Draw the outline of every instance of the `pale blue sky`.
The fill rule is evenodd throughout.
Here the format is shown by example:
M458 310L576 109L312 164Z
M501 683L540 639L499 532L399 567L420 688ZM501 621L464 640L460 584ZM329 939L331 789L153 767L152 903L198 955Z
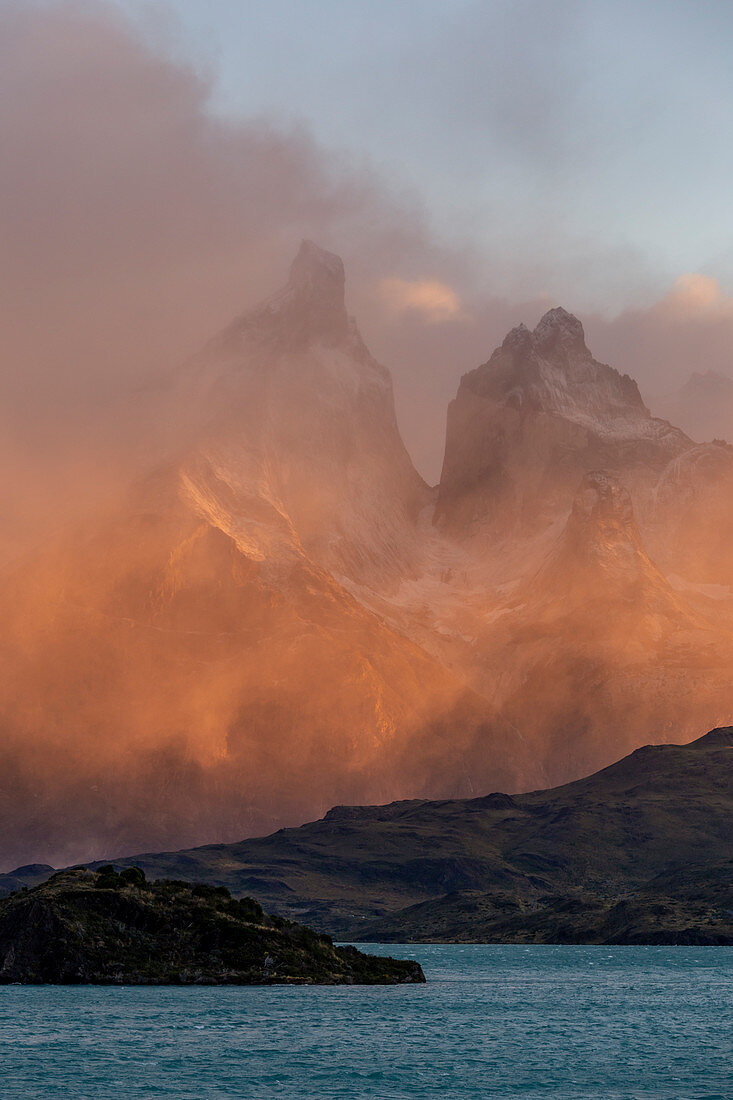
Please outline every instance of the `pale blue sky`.
M267 115L283 125L304 124L324 146L370 164L392 185L408 192L425 208L435 232L448 243L473 242L482 257L487 290L525 297L548 291L589 308L612 310L658 297L681 272L701 271L733 286L733 64L733 5L727 0L482 0L310 0L166 0L178 28L178 49L214 74L213 109L226 115ZM140 8L140 0L119 0L127 8Z

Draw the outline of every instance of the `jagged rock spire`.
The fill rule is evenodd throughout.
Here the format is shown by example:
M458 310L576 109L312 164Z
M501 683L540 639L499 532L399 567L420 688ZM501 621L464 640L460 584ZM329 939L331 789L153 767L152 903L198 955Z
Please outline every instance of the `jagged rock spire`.
M303 240L290 268L289 278L285 287L239 318L225 332L218 343L227 348L244 338L263 340L281 347L300 349L317 344L336 345L348 340L350 333L350 325L345 304L345 275L343 262L338 256L323 249L310 240Z
M513 328L487 362L462 378L461 386L499 403L526 410L532 409L587 422L603 431L605 421L620 415L648 418L649 414L633 379L594 359L586 344L583 326L579 319L561 307L555 307L545 313L532 331L523 323Z
M312 241L304 239L291 265L290 271L289 284L306 292L316 293L320 297L325 296L343 304L344 299L345 281L344 265L340 257L321 248Z
M348 330L348 318L345 305L345 275L343 262L340 257L321 248L310 240L303 240L291 266L289 282L283 293L283 301L287 301L288 311L292 316L292 320L307 340L316 339L335 343L346 337Z
M509 331L502 344L502 349L517 356L528 356L535 355L542 358L553 359L559 357L591 358L591 354L586 344L583 326L579 319L561 307L555 307L544 314L534 329L530 330L523 322Z
M582 354L591 355L586 345L583 326L579 319L561 307L556 307L546 312L533 331L532 336L535 345L540 354L550 355L558 349Z
M595 605L611 607L617 614L632 608L645 629L656 629L642 620L645 614L662 615L682 623L695 623L695 616L683 602L649 556L638 529L631 497L625 485L608 471L594 470L585 474L579 487L564 531L532 583L534 594L546 603L565 610L574 606L592 615Z
M625 486L605 471L595 470L587 473L584 477L575 498L569 522L574 529L591 529L595 531L600 527L607 528L636 537L637 533L631 497Z

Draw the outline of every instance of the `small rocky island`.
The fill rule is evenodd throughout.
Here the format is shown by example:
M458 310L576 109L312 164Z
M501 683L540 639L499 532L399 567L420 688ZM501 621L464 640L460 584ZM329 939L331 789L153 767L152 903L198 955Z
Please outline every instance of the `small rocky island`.
M45 984L391 984L425 982L419 963L367 955L351 947L335 947L331 939L290 920L265 914L259 904L251 898L234 899L227 889L172 880L147 882L141 869L129 866L118 874L111 865L96 871L78 868L57 873L44 884L0 900L0 983Z

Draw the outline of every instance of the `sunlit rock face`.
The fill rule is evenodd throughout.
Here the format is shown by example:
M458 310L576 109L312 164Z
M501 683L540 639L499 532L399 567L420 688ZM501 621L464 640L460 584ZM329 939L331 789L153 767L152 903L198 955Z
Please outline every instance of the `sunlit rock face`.
M354 598L344 584L368 583L386 591L417 569L417 514L431 497L409 461L396 425L390 376L370 355L345 311L342 261L307 243L298 252L286 289L237 321L171 381L168 397L171 421L186 411L186 435L168 462L134 485L125 501L24 564L0 586L2 682L0 686L0 816L4 861L28 862L37 852L58 863L111 852L240 837L320 815L334 802L380 802L402 797L474 793L488 785L516 787L522 780L493 709L453 672Z
M672 586L646 551L637 526L630 494L616 478L601 470L584 476L565 525L537 572L519 583L478 642L482 672L502 685L494 701L509 723L519 723L547 782L565 781L569 773L584 774L608 762L610 746L614 758L641 743L645 732L672 731L689 741L702 716L715 718L733 707L729 670L733 667L733 632L705 607L695 608Z
M346 308L344 270L339 258L305 241L282 291L239 317L169 379L156 396L161 439L172 440L164 461L151 462L126 496L0 578L0 858L7 866L39 861L65 863L118 853L236 839L323 815L330 805L513 792L573 779L646 742L691 740L706 728L728 723L733 709L733 602L730 597L733 452L723 444L696 445L672 425L650 416L632 379L592 359L578 319L552 309L534 330L515 328L489 361L464 378L449 415L445 466L437 500L413 468L397 428L390 375L370 354Z
M662 474L655 490L653 545L661 563L666 571L693 583L731 587L733 583L733 446L718 440L691 447L669 465Z
M397 429L390 375L372 358L344 304L344 268L339 258L305 241L293 262L287 286L263 304L237 319L181 377L178 401L190 402L194 393L205 415L197 445L182 469L183 491L193 508L228 532L247 556L260 561L298 560L305 553L324 567L353 580L382 583L414 568L415 546L414 524L418 513L432 497L414 468Z
M645 550L639 533L629 492L619 481L604 471L592 471L584 477L577 492L562 536L533 581L538 600L557 601L559 607L577 606L587 610L591 602L627 604L637 609L657 607L680 614L683 606Z
M433 658L364 609L333 578L306 559L272 574L250 558L219 528L172 501L168 509L151 514L132 505L126 513L17 573L1 594L4 629L0 650L4 673L1 693L0 802L3 859L18 865L40 851L54 864L96 854L253 835L317 816L334 802L383 802L406 796L441 797L456 789L469 793L494 785L517 787L514 759L489 706Z
M642 400L635 381L594 359L586 346L581 322L559 307L546 313L532 332L522 325L512 330L487 362L462 378L456 399L449 406L445 456L435 521L457 538L479 534L492 537L510 530L521 536L546 526L560 510L569 508L580 477L590 470L600 468L623 474L645 508L653 484L669 460L691 445L686 435L666 422L652 417Z

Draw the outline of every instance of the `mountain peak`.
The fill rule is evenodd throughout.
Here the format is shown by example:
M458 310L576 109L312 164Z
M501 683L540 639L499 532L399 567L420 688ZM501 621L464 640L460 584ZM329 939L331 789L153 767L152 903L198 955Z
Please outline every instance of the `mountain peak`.
M569 351L590 355L585 342L585 336L583 326L579 319L561 307L555 307L545 313L535 328L532 334L533 341L540 354L551 355L558 348Z
M583 326L579 319L561 307L556 307L546 312L532 331L522 322L509 331L502 344L502 349L516 354L537 355L542 358L553 359L561 352L566 356L570 353L590 359L592 355L586 345Z
M345 273L342 258L323 249L312 241L304 239L292 262L287 285L258 306L238 318L222 335L216 343L226 349L237 347L243 338L290 350L300 350L319 343L331 346L344 343L350 336L350 324L345 305Z
M345 286L345 274L343 262L339 256L327 251L308 239L304 239L291 265L290 272L289 285L303 289L313 289L317 287L324 292L328 292L343 302Z
M531 349L533 337L530 331L524 323L520 323L509 331L502 344L502 348L511 352L520 352Z
M289 280L284 290L270 299L269 306L282 322L283 330L296 337L299 343L323 342L333 344L338 343L348 335L349 323L345 305L345 270L340 257L323 249L310 240L303 240L291 265Z
M579 319L561 307L555 307L544 314L533 331L522 323L513 328L487 362L462 378L461 387L499 404L522 410L547 413L585 424L603 435L617 431L620 421L649 419L649 415L635 382L629 377L594 359L586 344L583 326Z
M647 554L637 525L631 498L627 488L611 474L599 469L585 474L578 489L564 532L531 583L534 593L565 615L572 606L592 619L600 606L613 608L615 612L630 611L639 618L638 628L642 631L655 628L652 619L643 621L648 613L678 622L694 623L694 618Z

